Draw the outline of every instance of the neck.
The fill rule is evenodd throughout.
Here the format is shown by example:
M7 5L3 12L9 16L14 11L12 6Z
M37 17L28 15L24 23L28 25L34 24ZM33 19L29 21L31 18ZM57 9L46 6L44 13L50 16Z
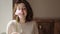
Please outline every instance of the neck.
M25 23L25 18L20 18L20 23Z

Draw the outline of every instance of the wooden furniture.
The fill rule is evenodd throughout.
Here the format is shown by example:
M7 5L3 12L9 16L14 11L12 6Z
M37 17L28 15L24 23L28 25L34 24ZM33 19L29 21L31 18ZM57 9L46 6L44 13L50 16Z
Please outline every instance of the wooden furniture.
M54 27L55 25L54 30L54 34L60 34L60 19L55 19L55 23Z
M56 19L46 18L47 19L39 18L38 18L33 19L37 22L39 31L39 34L60 34L60 19Z

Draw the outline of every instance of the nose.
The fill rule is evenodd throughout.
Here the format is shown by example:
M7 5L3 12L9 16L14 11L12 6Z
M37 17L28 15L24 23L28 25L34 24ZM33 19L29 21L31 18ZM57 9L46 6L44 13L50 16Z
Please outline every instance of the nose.
M23 12L22 8L20 11L21 12Z
M23 14L23 9L22 10L21 8L20 13Z

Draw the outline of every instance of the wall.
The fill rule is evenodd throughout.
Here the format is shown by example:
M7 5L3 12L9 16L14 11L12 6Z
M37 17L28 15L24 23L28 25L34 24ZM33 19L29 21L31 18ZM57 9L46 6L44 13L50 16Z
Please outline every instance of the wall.
M34 13L34 17L47 18L60 18L60 0L26 0L29 1L32 7Z
M7 23L12 19L12 0L0 0L0 34L3 32L7 31L6 30Z

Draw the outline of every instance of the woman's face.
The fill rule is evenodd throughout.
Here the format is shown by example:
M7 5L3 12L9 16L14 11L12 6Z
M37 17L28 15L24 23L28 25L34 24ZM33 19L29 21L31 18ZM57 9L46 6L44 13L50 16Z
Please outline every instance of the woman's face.
M17 5L17 8L15 14L16 15L20 18L25 18L27 15L27 11L26 7L24 3L21 3Z

